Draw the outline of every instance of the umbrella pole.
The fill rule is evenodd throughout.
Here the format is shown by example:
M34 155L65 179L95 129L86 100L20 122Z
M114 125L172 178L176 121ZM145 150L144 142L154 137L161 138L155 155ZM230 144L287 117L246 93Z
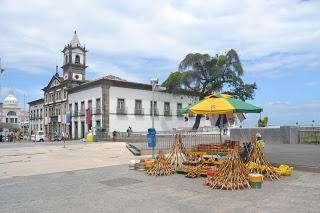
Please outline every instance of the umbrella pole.
M220 127L219 125L220 131L220 143L222 143L222 121L223 123L222 119L222 115L218 115L220 116Z

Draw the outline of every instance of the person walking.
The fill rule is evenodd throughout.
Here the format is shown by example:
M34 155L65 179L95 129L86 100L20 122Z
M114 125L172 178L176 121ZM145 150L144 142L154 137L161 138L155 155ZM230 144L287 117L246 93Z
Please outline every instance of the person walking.
M61 133L61 138L62 136L61 140L62 138L64 145L64 149L65 147L65 132L63 130Z
M112 134L113 136L113 141L116 141L117 136L117 132L115 131L114 130Z

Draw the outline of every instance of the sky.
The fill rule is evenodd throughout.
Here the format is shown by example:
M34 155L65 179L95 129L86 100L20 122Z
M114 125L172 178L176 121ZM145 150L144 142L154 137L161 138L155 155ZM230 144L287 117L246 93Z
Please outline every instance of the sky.
M42 88L46 86L55 72L55 65L62 66L63 56L61 52L64 46L69 43L76 29L80 41L89 51L87 55L87 79L92 79L111 74L133 81L148 83L151 78L158 77L162 83L171 72L176 71L181 60L189 53L207 53L211 55L222 53L232 48L238 52L244 69L244 80L248 83L256 82L258 87L255 93L255 98L249 102L264 109L262 116L269 116L269 125L293 125L297 122L301 125L310 125L314 119L315 124L320 124L320 12L320 1L284 0L241 0L235 1L231 0L191 1L193 0L161 1L139 0L118 1L40 0L19 1L15 0L0 0L0 56L2 60L2 67L6 69L2 77L2 94L6 95L10 88L14 91L22 106L29 101L43 97ZM255 125L260 115L248 115L245 124ZM62 74L61 67L58 72Z

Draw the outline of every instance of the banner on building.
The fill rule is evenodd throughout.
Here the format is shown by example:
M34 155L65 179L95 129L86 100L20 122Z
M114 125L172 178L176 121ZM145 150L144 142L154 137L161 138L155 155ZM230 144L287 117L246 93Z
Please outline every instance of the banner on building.
M86 122L88 125L91 124L92 117L91 112L91 110L90 109L86 109Z
M70 112L66 112L65 119L67 125L70 125L71 121L71 113Z

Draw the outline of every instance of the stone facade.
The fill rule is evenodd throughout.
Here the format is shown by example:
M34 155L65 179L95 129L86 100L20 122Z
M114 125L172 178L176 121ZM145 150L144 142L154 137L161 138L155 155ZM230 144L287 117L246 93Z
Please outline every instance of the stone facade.
M31 134L35 134L36 131L44 130L44 99L42 98L28 103L29 105L29 133Z
M75 32L73 37L69 44L65 46L62 51L64 55L63 58L63 77L60 77L58 73L58 69L56 66L56 73L51 79L48 85L43 89L44 93L44 103L43 107L44 115L44 128L46 135L50 138L54 134L59 134L62 132L68 132L68 131L65 119L66 112L68 111L68 89L79 85L85 82L86 58L86 53L87 51L84 46L81 46L80 42L76 33Z

